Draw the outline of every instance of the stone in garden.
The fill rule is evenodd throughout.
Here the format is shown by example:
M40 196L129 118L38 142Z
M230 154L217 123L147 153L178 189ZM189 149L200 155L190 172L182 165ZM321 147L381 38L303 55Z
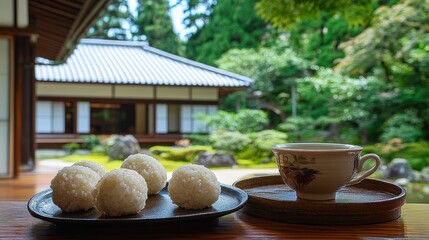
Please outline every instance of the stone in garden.
M216 153L212 154L207 152L204 152L199 154L195 163L201 165L202 165L208 168L211 167L229 167L237 165L236 159L232 155L225 153Z
M412 170L406 159L398 158L394 159L393 159L388 168L388 178L393 179L406 178L410 178L412 175Z
M407 178L400 178L396 180L395 179L395 183L402 186L407 186L410 182L411 181Z
M110 147L109 154L109 158L112 160L123 160L129 156L130 155L140 153L141 151L140 145L135 137L131 135L127 135L125 136L121 136L117 137L114 144Z
M388 179L389 177L389 170L387 166L383 164L383 165L380 166L378 171L380 172L380 177L383 179Z
M423 181L428 182L429 182L429 167L424 167L421 171L421 176Z
M422 182L424 181L422 173L418 171L412 171L412 175L410 180L413 182Z

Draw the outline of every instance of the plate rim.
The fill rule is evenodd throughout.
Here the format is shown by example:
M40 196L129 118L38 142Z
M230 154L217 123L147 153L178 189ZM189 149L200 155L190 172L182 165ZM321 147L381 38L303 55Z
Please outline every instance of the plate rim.
M357 207L363 205L371 203L372 204L384 204L397 201L402 202L401 207L405 201L406 194L406 190L402 187L398 185L383 180L367 178L360 183L351 186L357 186L361 184L367 183L376 184L386 184L396 188L400 193L393 196L387 199L368 202L356 202L352 203L344 202L319 201L303 200L313 205L318 205L321 207L328 204L331 205L333 204L339 206L344 206L346 205L351 207L353 206ZM236 185L244 184L249 181L265 180L270 178L275 179L280 179L284 185L279 174L272 174L274 175L259 176L240 180L233 183L233 186L238 188L244 191L248 194L248 203L252 203L256 201L259 203L260 201L277 203L281 201L265 198L260 196L256 196L252 194L250 194L245 190L249 188L242 188ZM262 184L257 186L259 187L273 185L278 185L274 184L262 185ZM294 202L292 201L282 201L284 202Z
M217 218L237 211L244 207L248 200L248 194L240 188L226 184L220 183L221 189L220 195L225 194L228 192L232 192L237 195L233 196L240 202L238 204L225 210L213 212L197 212L193 214L182 216L177 216L158 218L126 218L126 216L118 218L99 218L95 219L91 218L82 218L76 219L60 217L55 217L48 214L44 214L34 210L34 206L38 205L37 201L48 194L52 193L52 189L46 189L37 193L31 197L27 203L27 209L31 216L55 224L75 224L84 225L123 224L143 224L160 223L181 222L185 222L200 219L208 219ZM166 186L163 190L167 188Z

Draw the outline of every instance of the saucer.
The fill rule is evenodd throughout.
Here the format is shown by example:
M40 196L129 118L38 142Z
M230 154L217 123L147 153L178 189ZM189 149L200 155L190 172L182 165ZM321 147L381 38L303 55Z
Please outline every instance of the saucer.
M406 191L401 187L384 181L372 179L365 179L361 183L345 187L338 192L335 200L323 201L317 201L305 200L297 198L295 191L285 185L279 175L274 175L247 179L236 182L234 186L243 190L248 194L249 198L247 203L242 212L251 215L262 218L291 223L326 225L355 225L379 223L394 220L400 217L401 212L401 208L405 201Z

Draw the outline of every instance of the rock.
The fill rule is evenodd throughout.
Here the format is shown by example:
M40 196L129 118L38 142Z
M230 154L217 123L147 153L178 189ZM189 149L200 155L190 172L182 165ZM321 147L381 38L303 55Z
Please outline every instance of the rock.
M109 154L109 158L112 160L123 160L127 157L132 154L136 154L141 152L141 149L139 144L137 140L134 136L130 135L125 135L127 136L120 136L115 139L115 143L110 147Z
M195 163L201 165L202 165L208 168L211 167L228 167L237 165L236 159L232 155L225 153L218 153L218 152L213 154L206 152L204 152L199 154Z
M380 176L382 179L386 179L389 178L389 170L387 166L383 164L383 166L382 164L379 168Z
M393 179L405 178L410 179L408 178L412 177L412 170L406 159L398 158L394 159L393 159L388 168L388 178Z
M424 181L422 173L418 171L412 171L412 175L410 180L413 182L422 182Z
M400 178L396 180L395 179L395 183L402 186L407 186L410 182L410 180L406 178Z
M429 167L424 167L421 171L421 175L422 181L427 182L429 182Z

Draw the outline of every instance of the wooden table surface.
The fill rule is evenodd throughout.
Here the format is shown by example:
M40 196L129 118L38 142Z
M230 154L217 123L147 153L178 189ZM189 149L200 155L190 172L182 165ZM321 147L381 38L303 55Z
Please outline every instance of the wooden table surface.
M32 217L28 212L24 201L0 202L0 239L110 239L156 239L163 238L186 239L250 239L254 238L277 239L311 238L316 239L351 239L374 238L396 238L429 239L429 204L405 204L402 208L402 217L390 222L370 225L350 226L322 226L289 224L276 222L253 217L238 212L221 217L218 221L178 224L120 226L82 227L74 228L57 226Z

